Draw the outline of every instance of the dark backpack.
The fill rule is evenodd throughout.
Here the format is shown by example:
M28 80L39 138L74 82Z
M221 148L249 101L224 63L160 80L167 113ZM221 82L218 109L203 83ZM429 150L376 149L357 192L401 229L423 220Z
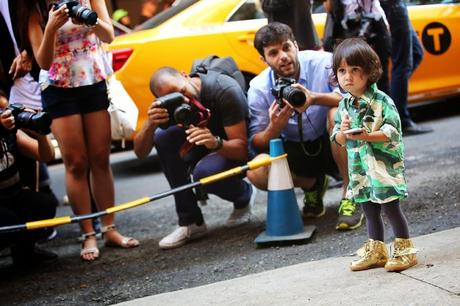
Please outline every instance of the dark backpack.
M239 69L236 63L232 57L226 57L220 58L215 55L210 55L203 59L198 59L193 61L191 70L190 74L193 75L197 73L205 74L209 71L212 71L224 74L234 79L239 85L244 92L246 92L246 83L245 78L243 74Z

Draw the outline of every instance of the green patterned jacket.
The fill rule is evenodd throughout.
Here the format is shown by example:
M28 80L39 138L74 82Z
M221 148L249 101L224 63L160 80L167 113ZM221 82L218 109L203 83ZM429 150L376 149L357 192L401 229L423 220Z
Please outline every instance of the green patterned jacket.
M358 203L371 201L377 203L386 203L407 197L407 187L404 175L404 146L402 139L401 123L398 112L391 98L372 84L359 100L359 106L352 105L355 99L351 94L347 94L341 101L335 117L335 125L331 137L331 141L335 141L336 134L340 131L342 116L347 113L352 122L350 128L363 127L369 132L382 131L391 141L383 142L371 142L347 140L348 169L350 182L348 188L348 196Z

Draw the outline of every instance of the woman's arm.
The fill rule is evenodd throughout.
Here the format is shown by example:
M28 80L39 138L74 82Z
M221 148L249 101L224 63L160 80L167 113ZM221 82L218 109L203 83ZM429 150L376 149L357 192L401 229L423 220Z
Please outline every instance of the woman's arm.
M91 0L91 6L94 11L98 14L98 22L95 28L95 33L103 42L107 43L111 43L114 38L114 31L112 23L104 0Z
M49 18L43 33L42 28L41 29L42 17L36 8L33 12L28 22L28 30L29 38L36 61L41 68L47 70L49 69L54 58L55 44L57 30L65 24L68 20L68 10L65 6L61 6L58 10L51 9L49 13Z

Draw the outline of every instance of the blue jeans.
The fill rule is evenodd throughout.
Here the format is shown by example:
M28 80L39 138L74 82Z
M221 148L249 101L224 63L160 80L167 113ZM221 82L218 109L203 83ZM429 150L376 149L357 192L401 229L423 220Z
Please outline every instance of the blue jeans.
M190 171L195 181L200 179L237 166L244 163L240 161L230 160L217 153L204 152L186 161L179 155L179 151L186 138L184 129L173 126L165 130L158 128L155 133L155 144L161 164L162 168L171 188L182 186L191 182ZM233 176L233 177L205 186L205 191L209 193L214 194L227 201L233 202L235 208L242 208L248 204L251 196L251 188L249 184L243 180L242 176ZM195 223L200 224L204 221L194 193L191 188L174 194L176 209L179 220L179 226L185 226ZM199 146L192 149L199 149Z
M394 1L381 1L381 5L384 10L390 25L392 41L392 50L391 57L392 61L391 84L391 94L399 113L403 127L410 125L412 121L408 108L408 82L410 77L422 60L423 56L423 48L410 22L406 5L403 0L398 0Z

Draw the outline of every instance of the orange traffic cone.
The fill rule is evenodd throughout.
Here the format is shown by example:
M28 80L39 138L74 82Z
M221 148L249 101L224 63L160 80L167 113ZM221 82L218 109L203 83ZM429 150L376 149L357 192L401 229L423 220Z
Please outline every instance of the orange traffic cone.
M266 231L262 233L255 239L255 243L259 245L268 244L274 244L277 242L304 242L312 236L316 228L314 225L304 226L300 213L295 194L292 179L286 157L272 162L269 173L268 184L268 197L266 227ZM270 142L270 156L275 157L284 154L284 150L281 139L272 139Z

